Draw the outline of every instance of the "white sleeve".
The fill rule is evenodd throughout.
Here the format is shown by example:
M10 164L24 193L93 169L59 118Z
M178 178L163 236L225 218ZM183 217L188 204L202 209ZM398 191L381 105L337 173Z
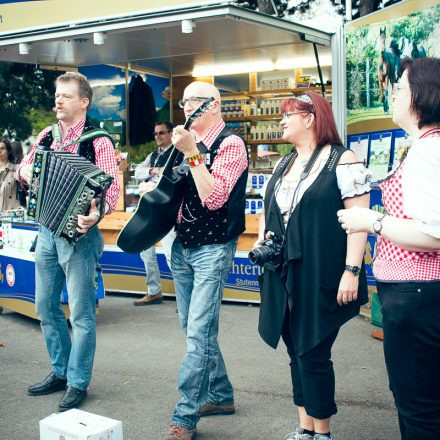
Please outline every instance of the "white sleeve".
M440 137L427 137L416 141L409 151L404 163L404 167L402 171L403 208L405 214L416 221L416 223L422 232L436 238L440 238Z
M152 153L150 153L145 160L136 166L134 176L136 180L141 181L147 180L151 178L150 173L150 169Z
M357 162L356 163L338 164L336 170L337 181L341 194L341 198L344 199L349 198L367 193L371 191L370 183L371 175L370 171L365 167L363 163Z

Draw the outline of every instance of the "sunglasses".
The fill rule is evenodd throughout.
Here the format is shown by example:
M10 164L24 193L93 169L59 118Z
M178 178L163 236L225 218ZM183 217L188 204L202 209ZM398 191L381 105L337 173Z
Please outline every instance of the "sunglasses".
M153 132L153 134L155 137L158 136L162 136L166 134L166 133L170 133L170 131L166 130L168 131L163 131Z

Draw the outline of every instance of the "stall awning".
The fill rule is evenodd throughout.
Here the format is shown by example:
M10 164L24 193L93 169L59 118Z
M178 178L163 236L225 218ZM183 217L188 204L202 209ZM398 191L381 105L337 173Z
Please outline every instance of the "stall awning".
M0 26L0 61L9 61L62 66L81 66L101 64L129 64L149 71L174 76L192 74L194 66L206 66L225 63L246 63L249 71L261 63L272 63L273 69L287 69L299 67L315 66L315 60L312 45L305 42L314 42L322 46L320 56L322 65L331 60L330 41L331 35L325 32L235 6L228 3L221 3L181 0L174 9L158 10L157 6L149 11L124 11L101 17L85 17L80 21L77 17L75 22L60 21L14 29L5 29ZM182 20L191 20L194 26L192 33L182 33ZM96 31L104 34L104 42L100 45L94 44L93 35ZM30 44L28 54L19 54L19 43ZM76 0L77 5L86 0ZM151 1L152 6L159 2ZM55 4L59 2L40 2Z

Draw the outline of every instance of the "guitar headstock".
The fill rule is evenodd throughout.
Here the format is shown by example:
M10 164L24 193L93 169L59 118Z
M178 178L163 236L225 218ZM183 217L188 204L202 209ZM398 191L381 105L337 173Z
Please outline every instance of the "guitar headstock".
M194 121L196 119L209 110L214 106L215 99L214 97L210 97L205 100L187 119L184 126L186 130L187 129L188 129Z

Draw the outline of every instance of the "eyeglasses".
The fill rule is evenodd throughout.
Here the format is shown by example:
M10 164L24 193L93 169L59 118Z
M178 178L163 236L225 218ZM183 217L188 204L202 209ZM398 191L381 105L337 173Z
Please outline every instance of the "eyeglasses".
M189 101L191 104L195 104L204 102L205 100L211 98L209 97L187 97L189 98L184 98L179 101L178 104L180 108L184 108L184 107Z
M394 83L393 86L393 92L395 93L399 91L400 90L404 90L409 88L404 86L403 85L398 83Z
M6 151L7 149L7 147L5 146L0 146L0 151Z
M170 132L168 129L167 131L163 131L153 132L153 134L155 137L158 136L162 136L166 134L166 133L170 133Z
M292 116L298 114L309 113L311 112L303 111L297 111L295 112L286 112L282 113L282 118L285 119L290 118Z

